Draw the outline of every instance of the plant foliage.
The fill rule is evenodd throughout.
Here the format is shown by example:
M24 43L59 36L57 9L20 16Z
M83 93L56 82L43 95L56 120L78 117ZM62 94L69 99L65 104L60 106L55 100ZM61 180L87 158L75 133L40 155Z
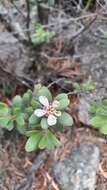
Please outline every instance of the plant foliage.
M90 121L90 124L94 127L98 129L102 134L107 134L107 99L105 99L101 101L97 101L93 102L91 106L90 107L89 113L90 113L92 117Z
M43 86L40 84L34 86L34 90L33 91L29 90L22 95L24 96L17 95L12 99L12 103L10 107L4 103L0 102L0 125L4 128L10 131L14 128L15 128L19 131L18 132L28 137L28 139L25 146L26 151L29 152L33 151L39 148L42 149L51 149L57 146L61 145L61 144L57 138L55 132L57 128L57 132L58 131L62 130L64 126L72 126L73 122L71 115L68 114L65 110L69 104L69 100L67 95L64 93L58 95L54 98L53 98L51 93L47 87Z
M32 42L34 45L38 45L44 43L49 43L53 37L54 36L54 32L45 31L43 25L39 24L37 24L35 32L32 36Z

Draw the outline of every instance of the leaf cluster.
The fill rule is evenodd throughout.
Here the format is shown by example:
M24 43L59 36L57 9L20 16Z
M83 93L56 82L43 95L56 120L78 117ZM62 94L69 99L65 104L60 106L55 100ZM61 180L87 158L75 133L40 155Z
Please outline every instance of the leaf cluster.
M42 106L39 101L39 96L44 96L48 98L49 102L52 102L53 98L51 93L47 87L40 85L42 84L38 84L34 86L34 90L33 91L29 90L22 95L23 96L17 95L12 99L11 107L2 102L0 102L0 125L4 128L10 131L14 128L15 128L19 131L18 132L27 137L28 137L28 139L25 146L26 151L30 152L35 150L39 148L42 149L46 148L51 149L62 144L59 141L56 136L56 131L62 131L64 126L72 126L73 122L71 115L68 114L65 110L69 104L69 100L67 95L64 93L57 95L54 99L58 101L59 103L58 111L59 109L61 112L61 116L58 117L56 125L50 126L48 126L47 120L45 116L40 118L41 117L37 117L34 113L35 110L39 108L39 109L43 107Z
M90 113L92 117L90 121L90 124L94 127L98 129L102 134L107 134L107 99L103 99L105 100L98 101L94 101L90 107L89 113Z
M85 82L80 84L76 84L75 87L78 91L90 91L95 89L96 87L96 83L92 81L87 81Z
M43 43L49 43L53 37L54 36L54 32L45 31L43 25L39 24L37 24L35 33L32 35L32 43L35 45L39 45Z

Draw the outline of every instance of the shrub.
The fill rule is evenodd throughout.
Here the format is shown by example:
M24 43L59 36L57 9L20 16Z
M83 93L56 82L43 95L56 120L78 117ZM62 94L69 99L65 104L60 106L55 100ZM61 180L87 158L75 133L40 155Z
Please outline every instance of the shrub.
M16 128L17 129L19 133L28 137L28 139L25 146L26 151L30 152L35 150L39 148L40 149L51 149L62 144L60 142L57 138L55 132L58 131L62 130L64 126L72 126L73 122L71 115L68 114L65 110L69 104L69 100L67 94L63 93L60 94L53 98L51 93L47 87L43 86L40 84L34 86L34 90L33 91L29 90L25 93L24 92L23 96L17 95L12 99L12 103L11 106L6 105L6 104L1 102L0 105L0 125L4 128L10 131L14 128Z

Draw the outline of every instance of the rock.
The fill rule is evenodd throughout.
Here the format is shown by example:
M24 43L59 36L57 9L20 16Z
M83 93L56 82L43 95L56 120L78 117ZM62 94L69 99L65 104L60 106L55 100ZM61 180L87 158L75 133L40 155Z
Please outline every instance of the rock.
M99 162L100 155L99 148L96 146L92 144L80 144L80 146L78 147L74 147L68 157L63 161L57 161L53 168L53 174L55 178L55 179L60 186L61 188L61 190L95 190L96 178L96 172Z
M79 121L87 125L89 125L89 123L90 119L91 119L88 111L90 107L90 100L86 97L81 97L80 99L79 97L78 111L78 115Z
M4 6L0 3L0 16L3 15L4 16L8 14L8 12Z
M29 53L27 49L20 43L18 41L15 37L13 37L11 33L7 32L1 32L0 35L0 67L4 69L3 70L15 76L24 76L24 69L29 67L30 63Z
M79 55L80 55L80 63L81 69L84 74L92 79L97 85L97 89L93 91L93 94L96 99L106 97L107 91L107 42L106 38L104 39L100 39L100 35L101 36L104 34L99 34L99 31L105 29L107 24L104 20L100 20L100 18L97 18L96 20L90 28L90 29L81 35L79 39L75 42L76 50L76 54ZM96 35L98 32L98 38Z
M4 6L2 3L0 6L0 27L2 23L3 24L4 24L6 29L8 30L8 29L12 31L13 33L14 31L14 35L17 35L17 38L21 41L27 41L27 38L23 30L27 29L26 28L25 25L26 27L25 20L26 18L24 10L20 6L15 4L15 5L10 4L10 5L7 9L7 7L4 2ZM18 10L22 10L21 12Z
M85 97L82 93L82 97L80 97L80 103L78 107L78 112L79 120L85 124L89 124L90 114L89 116L88 110L90 105L90 101L92 103L93 100L97 100L98 101L102 99L107 97L107 42L106 38L104 39L100 39L100 35L104 35L99 33L100 30L103 30L104 27L105 29L107 24L104 20L100 20L100 19L98 16L96 20L86 32L81 34L80 38L76 40L75 44L76 48L75 47L76 53L76 55L80 55L80 63L81 71L87 78L87 80L90 79L96 83L96 89L89 92L88 96L87 97L87 93ZM99 36L95 35L98 34Z

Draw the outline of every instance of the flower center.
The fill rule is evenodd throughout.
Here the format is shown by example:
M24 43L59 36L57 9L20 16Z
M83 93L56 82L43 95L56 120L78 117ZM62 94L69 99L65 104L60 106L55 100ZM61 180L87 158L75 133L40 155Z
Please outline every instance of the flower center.
M56 110L52 105L50 105L47 107L42 108L46 111L46 116L48 117L51 113L52 115L55 114Z

